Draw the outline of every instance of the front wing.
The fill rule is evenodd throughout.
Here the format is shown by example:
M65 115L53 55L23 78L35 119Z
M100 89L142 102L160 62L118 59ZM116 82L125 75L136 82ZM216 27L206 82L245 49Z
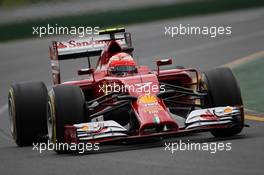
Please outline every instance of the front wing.
M225 107L220 107L204 109L196 110L192 111L187 117L185 121L185 126L177 130L172 131L166 130L166 128L162 131L141 135L136 133L131 134L122 126L116 122L111 120L109 121L104 121L85 123L70 125L65 126L65 132L64 139L66 143L88 143L113 144L117 144L130 142L137 141L142 141L146 139L157 138L169 138L199 132L206 132L218 129L230 128L237 124L237 120L241 119L243 116L243 107L233 107L227 106Z

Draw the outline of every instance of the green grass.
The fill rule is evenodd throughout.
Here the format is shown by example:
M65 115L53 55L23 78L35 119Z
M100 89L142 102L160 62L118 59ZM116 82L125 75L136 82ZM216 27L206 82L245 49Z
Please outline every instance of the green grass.
M264 113L264 62L264 57L242 65L238 67L233 70L236 77L239 83L241 90L244 103L245 107L251 110L252 110Z
M0 0L0 7L9 8L13 8L24 5L32 4L42 2L52 1L55 2L59 0Z
M144 7L136 9L127 9L116 11L102 12L94 14L86 13L86 14L71 16L67 16L48 19L41 19L28 21L21 23L10 24L0 25L0 41L4 41L24 38L33 37L32 32L33 32L32 27L35 26L45 26L48 24L53 25L58 24L58 26L97 26L101 27L124 26L129 24L146 22L179 17L195 15L202 14L207 14L232 10L249 8L254 7L264 6L264 0L205 0L203 1L199 1L179 3L169 5L159 6Z

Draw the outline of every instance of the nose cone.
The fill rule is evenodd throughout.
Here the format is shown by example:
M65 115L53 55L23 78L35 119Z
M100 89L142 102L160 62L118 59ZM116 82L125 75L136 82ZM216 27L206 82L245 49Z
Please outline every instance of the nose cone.
M162 100L161 100L155 95L150 94L146 94L141 96L140 96L137 101L137 107L138 115L140 123L140 133L145 133L146 129L160 127L165 127L173 129L171 130L175 130L179 129L177 124L171 117L163 104Z

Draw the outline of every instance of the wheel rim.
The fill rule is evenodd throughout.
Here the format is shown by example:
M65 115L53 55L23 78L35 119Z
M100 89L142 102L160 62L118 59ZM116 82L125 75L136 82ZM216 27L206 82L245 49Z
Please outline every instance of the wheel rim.
M52 140L52 136L53 126L52 111L52 106L50 100L48 103L47 111L48 109L47 114L47 120L48 134L49 139Z
M12 94L10 94L8 100L8 108L9 114L10 126L10 130L12 135L14 139L15 141L16 139L16 134L15 119L15 110L14 101L12 97ZM10 93L12 93L11 91Z

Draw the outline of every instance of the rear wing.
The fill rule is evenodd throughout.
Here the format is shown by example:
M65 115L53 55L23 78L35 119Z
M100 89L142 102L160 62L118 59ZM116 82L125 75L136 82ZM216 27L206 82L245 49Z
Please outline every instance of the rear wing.
M50 51L50 56L52 72L53 80L54 84L60 84L61 82L59 61L64 60L82 58L86 57L88 58L92 56L100 56L102 51L106 46L109 41L114 40L119 43L123 51L124 50L133 50L131 38L131 34L127 32L126 33L124 28L116 28L112 29L108 29L100 31L99 31L98 35L96 35L89 37L83 38L71 39L67 41L52 41L52 45L49 47Z

